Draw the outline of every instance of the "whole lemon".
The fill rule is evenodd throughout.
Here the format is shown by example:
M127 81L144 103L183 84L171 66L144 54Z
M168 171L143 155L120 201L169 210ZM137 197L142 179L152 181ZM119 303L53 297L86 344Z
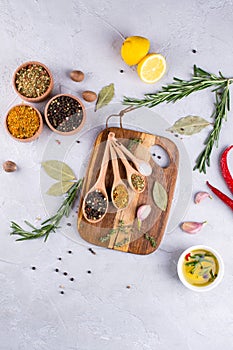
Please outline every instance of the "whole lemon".
M146 38L139 36L131 36L126 39L122 45L121 50L121 56L125 63L131 66L131 65L135 65L139 63L147 54L149 50L150 46L150 41Z

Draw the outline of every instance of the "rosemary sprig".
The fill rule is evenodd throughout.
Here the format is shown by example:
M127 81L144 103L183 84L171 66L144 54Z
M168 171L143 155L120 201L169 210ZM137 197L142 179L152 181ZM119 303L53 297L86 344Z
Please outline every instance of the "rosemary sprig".
M218 142L221 129L223 120L227 118L227 113L230 109L230 102L229 85L228 81L223 88L219 89L215 92L216 94L215 110L212 116L214 119L214 123L213 128L209 135L204 143L206 145L204 149L198 157L194 169L199 169L200 172L206 173L206 165L210 167L210 160L211 152L215 143L218 148Z
M59 228L59 224L63 216L68 217L71 209L76 197L77 192L81 187L83 180L84 179L80 179L73 185L67 193L67 195L61 206L59 208L56 214L43 222L42 223L40 228L37 228L27 221L23 221L33 230L29 231L25 230L20 226L16 223L12 221L11 226L12 230L11 235L18 235L22 237L17 239L17 241L20 241L34 239L44 237L44 241L46 241L48 237L51 232L55 232L55 230Z
M100 242L102 242L102 243L107 241L110 240L111 236L116 234L116 235L120 233L129 234L132 230L132 226L130 225L125 225L124 221L123 220L119 220L119 223L117 227L109 230L108 234L99 238ZM115 244L114 246L116 246Z
M195 92L203 90L212 87L216 94L215 110L213 114L215 120L212 131L205 143L205 148L198 158L194 169L199 169L200 172L206 172L206 165L210 166L210 156L214 143L217 146L218 141L223 119L226 119L226 112L230 109L229 86L233 81L233 78L225 78L219 71L219 76L209 73L194 65L193 74L191 80L183 80L175 77L174 82L166 86L163 86L161 90L156 93L145 94L143 99L124 97L123 104L133 106L137 108L144 106L151 108L161 103L166 102L166 103L175 102Z
M146 233L145 235L144 233L144 238L150 242L151 246L155 248L157 244L157 243L154 238L155 237L150 236Z

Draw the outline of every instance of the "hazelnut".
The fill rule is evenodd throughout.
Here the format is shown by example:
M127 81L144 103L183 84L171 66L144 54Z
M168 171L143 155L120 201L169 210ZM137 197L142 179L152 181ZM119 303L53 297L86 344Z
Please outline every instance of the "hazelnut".
M91 91L84 91L82 94L83 99L88 102L92 102L96 100L97 98L97 94L95 92Z
M70 74L70 78L74 81L76 82L80 82L84 80L84 73L81 71L77 70L73 70Z
M4 171L9 172L13 172L17 170L17 165L12 161L6 161L3 163L3 167Z

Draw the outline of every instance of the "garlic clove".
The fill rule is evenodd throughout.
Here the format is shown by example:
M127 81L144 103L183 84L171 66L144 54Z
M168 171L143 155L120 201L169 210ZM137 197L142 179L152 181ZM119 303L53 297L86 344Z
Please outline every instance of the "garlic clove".
M212 196L207 192L199 191L201 192L198 192L195 196L194 201L197 205L198 204L204 199L208 197L208 198L212 199Z
M138 227L139 231L140 230L142 222L143 221L148 217L151 211L151 206L149 205L143 205L139 207L137 211Z
M194 234L200 231L202 228L207 222L208 221L203 221L205 222L183 222L181 225L181 229L186 232L190 234Z

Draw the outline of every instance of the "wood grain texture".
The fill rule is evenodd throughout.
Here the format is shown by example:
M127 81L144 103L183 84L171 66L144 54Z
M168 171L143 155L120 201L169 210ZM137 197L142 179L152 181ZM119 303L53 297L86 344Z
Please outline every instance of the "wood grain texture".
M97 136L89 163L84 182L81 197L78 216L78 230L82 238L91 243L100 246L108 248L136 254L150 254L158 248L163 237L169 215L178 172L179 156L178 150L175 144L170 140L166 138L137 131L119 128L109 128L104 130ZM110 160L106 177L106 188L108 193L109 203L108 212L101 222L91 224L86 221L83 215L82 206L85 195L97 180L107 138L109 132L114 132L117 139L127 147L131 139L141 139L142 142L133 145L131 152L139 158L149 162L153 170L151 175L146 178L146 187L143 193L138 194L132 191L129 206L124 210L118 210L111 204L111 190L113 182L113 172ZM168 197L168 203L165 212L158 208L154 202L152 193L155 180L158 181L166 190ZM149 151L152 145L159 145L167 152L170 159L170 163L166 168L162 168L154 162ZM152 208L151 212L147 219L143 221L139 232L136 216L137 208L145 204L150 204ZM119 158L119 168L122 179L127 183L125 169ZM153 238L156 242L156 247L152 247L151 243L145 238L145 233Z

